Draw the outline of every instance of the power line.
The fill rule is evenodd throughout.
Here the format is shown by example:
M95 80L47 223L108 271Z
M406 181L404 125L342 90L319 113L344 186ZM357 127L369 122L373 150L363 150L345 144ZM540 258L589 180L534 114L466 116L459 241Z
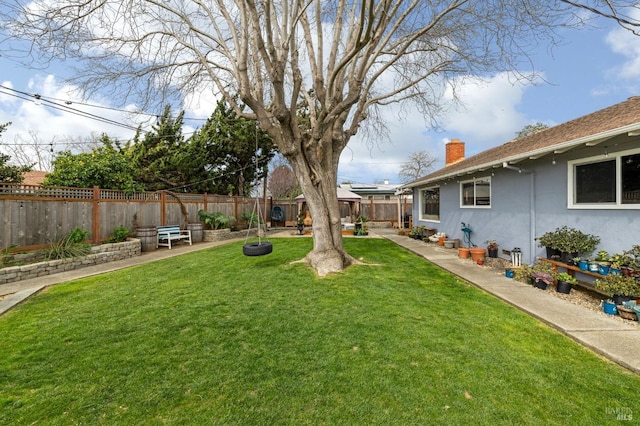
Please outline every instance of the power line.
M67 112L81 117L95 120L104 123L124 128L128 130L136 131L138 127L136 127L104 117L74 108L65 103L63 104L57 103L49 99L38 94L32 94L4 86L0 86L1 93L19 98L26 101L32 101L62 112ZM6 91L13 92L15 93L9 93Z
M25 100L33 100L30 98L35 98L37 100L41 100L49 102L61 102L66 106L75 105L81 105L93 108L102 109L127 114L131 114L142 115L150 117L159 117L159 114L140 111L133 111L99 105L78 101L74 101L51 97L19 91L15 89L4 86L0 86L1 88L20 93L29 97L29 98L21 98ZM208 118L183 117L184 120L193 121L206 121Z

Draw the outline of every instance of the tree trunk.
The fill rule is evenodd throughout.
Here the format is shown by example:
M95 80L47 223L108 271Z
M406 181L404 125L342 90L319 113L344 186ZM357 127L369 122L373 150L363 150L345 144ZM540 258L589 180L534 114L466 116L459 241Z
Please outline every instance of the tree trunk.
M356 261L343 250L342 227L340 218L339 203L337 197L337 164L316 164L312 168L305 160L305 156L297 156L291 162L303 192L313 223L313 231L312 236L314 243L312 251L304 258L317 272L321 276L325 276L330 273L339 272Z

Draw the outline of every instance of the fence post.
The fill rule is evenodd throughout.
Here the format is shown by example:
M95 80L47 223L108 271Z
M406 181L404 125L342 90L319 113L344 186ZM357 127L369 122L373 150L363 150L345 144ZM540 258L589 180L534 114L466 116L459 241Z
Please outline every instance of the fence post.
M370 213L371 217L370 220L375 220L374 200L373 198L372 198L370 198Z
M234 204L234 217L239 218L238 211L238 200L239 196L233 196Z
M95 244L99 243L100 239L100 208L99 204L100 198L100 190L98 186L93 186L93 192L92 215L92 243Z
M161 209L160 214L161 224L160 222L161 227L166 225L166 194L165 190L160 192L161 196L160 209Z

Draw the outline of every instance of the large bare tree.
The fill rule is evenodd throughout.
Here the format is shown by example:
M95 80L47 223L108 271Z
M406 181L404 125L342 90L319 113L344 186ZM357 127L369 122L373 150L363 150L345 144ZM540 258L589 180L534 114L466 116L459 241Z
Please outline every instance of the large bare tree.
M29 50L39 58L74 58L85 66L75 77L86 90L112 91L121 100L135 95L140 100L180 94L206 93L224 97L237 113L259 122L294 169L312 215L314 247L306 258L321 276L341 270L354 261L343 249L336 188L339 157L353 135L366 124L374 126L372 134L382 134L383 123L376 120L379 106L411 99L429 123L436 119L445 85L461 79L452 76L476 76L504 70L515 71L515 76L526 77L527 51L540 43L555 43L557 27L579 23L579 11L599 2L573 2L558 0L60 0L1 0L5 28L15 40L30 40ZM603 8L592 12L617 18L628 27L634 23L614 8L631 5L631 1L603 2Z

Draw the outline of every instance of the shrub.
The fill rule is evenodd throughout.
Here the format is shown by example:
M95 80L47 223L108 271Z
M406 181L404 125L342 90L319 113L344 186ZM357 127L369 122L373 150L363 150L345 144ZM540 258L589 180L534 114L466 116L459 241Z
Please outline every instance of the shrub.
M88 238L89 232L78 227L68 232L62 239L61 239L50 244L49 248L43 250L43 255L45 260L51 260L69 258L82 256L88 254L90 246L89 244L85 244L84 241Z
M115 243L122 242L126 241L129 235L129 230L125 227L121 226L115 228L113 233L111 237L106 240L107 243Z
M215 230L225 228L229 226L232 221L236 221L234 216L227 216L219 212L208 212L204 210L200 210L198 213L200 220L206 225Z
M611 296L615 295L630 296L636 296L640 295L640 284L634 277L626 276L619 274L610 274L596 280L594 284L596 289L600 290Z

